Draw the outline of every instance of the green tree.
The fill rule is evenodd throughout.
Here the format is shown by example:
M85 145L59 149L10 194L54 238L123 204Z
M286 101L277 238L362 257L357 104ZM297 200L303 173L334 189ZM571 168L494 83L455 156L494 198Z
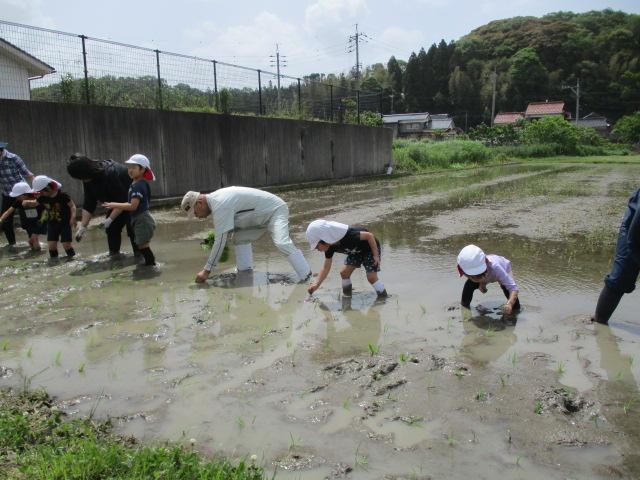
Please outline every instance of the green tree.
M546 68L542 63L536 52L533 48L527 47L517 52L511 59L511 64L508 72L513 108L522 108L526 102L534 100L542 100L547 95L549 74Z
M614 126L613 133L620 138L623 142L635 144L640 143L640 111L621 118Z

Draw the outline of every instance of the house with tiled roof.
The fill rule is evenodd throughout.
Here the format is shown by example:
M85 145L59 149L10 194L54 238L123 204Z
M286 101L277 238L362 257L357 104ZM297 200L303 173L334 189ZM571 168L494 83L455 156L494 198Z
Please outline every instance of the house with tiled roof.
M547 101L541 102L530 102L524 114L525 119L529 120L533 120L551 116L560 116L566 119L570 119L571 117L570 113L565 110L565 101Z
M394 138L399 137L415 137L419 138L426 137L433 137L442 135L451 136L456 135L458 130L456 127L452 117L447 114L430 114L426 112L420 113L412 113L383 115L383 126L394 129Z
M519 121L524 120L524 112L499 112L494 119L493 125L501 125L514 124Z
M30 80L44 76L55 72L54 68L27 52L0 37L0 98L23 100L30 100Z

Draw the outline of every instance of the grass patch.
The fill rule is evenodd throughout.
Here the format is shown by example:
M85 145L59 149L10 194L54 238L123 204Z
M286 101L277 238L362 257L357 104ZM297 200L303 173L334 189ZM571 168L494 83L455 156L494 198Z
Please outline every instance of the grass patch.
M3 478L20 479L124 479L139 480L153 478L261 480L265 476L261 467L242 461L234 464L225 459L208 460L196 452L178 445L150 446L139 446L132 438L123 438L112 434L110 422L96 422L90 419L67 420L64 414L55 407L51 398L43 391L16 393L4 390L0 394L0 470Z
M451 168L458 168L466 166L485 164L492 158L490 149L479 142L467 140L453 140L444 142L435 142L408 140L401 139L394 142L393 151L394 164L400 171L418 172L436 169Z

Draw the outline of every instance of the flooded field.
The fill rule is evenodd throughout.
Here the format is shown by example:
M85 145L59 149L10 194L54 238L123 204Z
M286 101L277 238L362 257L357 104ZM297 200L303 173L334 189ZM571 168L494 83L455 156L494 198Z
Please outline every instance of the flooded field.
M503 479L640 478L640 294L625 295L608 328L588 322L613 255L615 236L629 195L638 184L640 166L556 164L500 167L287 191L280 194L290 204L292 236L317 273L324 256L308 250L303 233L309 221L320 217L368 227L382 241L382 278L391 296L380 303L360 270L354 272L354 297L342 298L338 270L341 255L321 289L309 300L305 285L293 284L291 268L267 238L254 246L255 273L236 276L231 258L203 287L192 282L208 256L198 244L212 226L211 221L186 220L175 210L154 211L158 227L152 246L161 265L158 272L135 266L131 255L115 262L107 260L104 233L94 228L77 247L78 259L49 266L45 255L31 256L25 251L0 253L0 386L45 387L68 414L112 417L119 433L136 436L146 442L177 441L206 453L239 457L257 455L258 462L279 478L499 478ZM485 296L476 291L471 313L458 307L463 281L456 273L456 254L468 242L511 259L523 308L517 316L503 318L499 312L505 297L494 283Z

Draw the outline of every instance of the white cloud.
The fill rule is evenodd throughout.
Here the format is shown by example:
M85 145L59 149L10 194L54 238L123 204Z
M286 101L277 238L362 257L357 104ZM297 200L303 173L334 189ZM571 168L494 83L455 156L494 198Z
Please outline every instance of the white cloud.
M48 28L55 28L55 24L53 20L42 12L43 6L42 0L0 0L0 11L3 19L9 21L31 25Z
M381 38L381 42L396 52L395 54L401 57L404 55L408 56L411 51L415 51L420 48L424 42L424 36L422 31L418 30L409 30L399 27L387 27L382 33Z
M195 27L184 31L184 36L190 48L190 53L197 56L259 68L269 67L269 55L275 54L275 43L279 44L281 52L286 55L301 55L305 52L300 30L295 26L285 21L273 13L262 11L251 22L246 24L222 27L210 21L204 21Z
M305 29L309 32L321 32L326 29L332 30L333 29L346 21L357 21L359 15L362 15L368 12L366 0L317 0L316 2L308 6L305 11Z

